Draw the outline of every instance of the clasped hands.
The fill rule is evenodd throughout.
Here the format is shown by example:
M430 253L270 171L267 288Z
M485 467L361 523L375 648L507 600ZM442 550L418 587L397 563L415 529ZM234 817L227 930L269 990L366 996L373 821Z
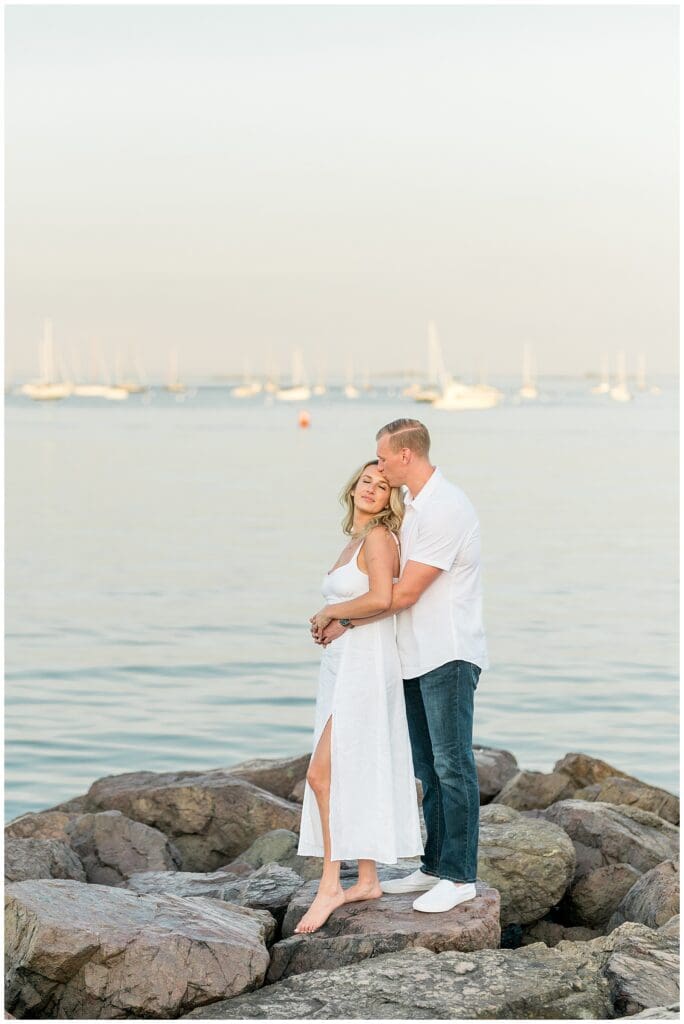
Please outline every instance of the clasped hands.
M339 621L333 618L327 613L324 608L310 618L311 630L311 634L315 643L322 646L327 646L345 632L345 627L340 625Z

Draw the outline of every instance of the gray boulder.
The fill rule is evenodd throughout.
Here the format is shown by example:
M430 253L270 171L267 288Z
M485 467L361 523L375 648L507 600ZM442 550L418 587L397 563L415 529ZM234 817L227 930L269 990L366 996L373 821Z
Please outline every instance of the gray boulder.
M17 882L32 879L71 879L81 882L86 882L86 874L79 858L67 843L54 839L30 838L16 838L11 836L5 839L5 879L9 882Z
M162 832L157 829L128 818L118 811L113 810L103 812L81 814L69 827L70 844L82 861L89 882L107 885L119 885L133 873L149 870L154 871L177 869L181 863L181 854Z
M282 921L288 906L296 893L304 884L303 879L292 870L275 863L270 863L259 868L251 875L244 879L236 879L225 884L221 890L221 898L233 903L255 909L266 909L278 922Z
M491 804L481 809L478 863L478 876L501 893L501 926L514 923L527 924L538 920L560 901L573 876L575 865L575 854L572 842L562 828L544 820L530 819L504 804Z
M259 836L241 855L225 867L237 874L249 874L268 863L276 863L295 871L304 881L322 877L323 858L301 857L297 853L299 838L295 832L285 829L276 829Z
M611 917L625 895L642 875L629 864L617 863L598 868L584 875L571 885L561 905L562 919L571 925L584 926L602 931L606 930Z
M493 799L493 803L502 803L519 811L523 811L539 808L544 808L557 801L573 796L575 787L567 775L560 773L545 773L533 771L520 771L510 779L499 793Z
M481 805L491 801L501 790L504 786L519 770L517 761L513 754L506 750L495 748L472 745L477 769Z
M679 798L665 790L636 780L624 778L609 777L601 782L577 790L573 795L576 799L580 799L632 806L651 812L678 826L680 818Z
M677 856L679 844L679 829L655 815L637 808L574 799L559 802L540 812L545 819L563 828L573 841L577 857L576 879L599 867L613 863L627 863L643 873L665 860Z
M205 772L184 771L167 773L139 772L108 777L95 782L88 792L87 811L119 810L128 817L159 829L172 840L181 853L183 871L213 871L241 853L260 835L277 827L298 831L302 808L223 770Z
M338 908L321 928L313 933L300 935L293 932L314 899L318 886L315 881L306 884L296 893L288 907L282 930L283 940L273 945L267 981L273 982L292 975L323 969L327 970L414 946L428 948L439 952L456 949L464 951L498 947L500 937L498 893L478 881L476 898L445 913L435 914L416 913L411 906L417 894L384 895L378 899L349 903ZM400 875L405 872L380 868L380 878ZM357 879L342 876L342 884L345 889Z
M642 875L632 886L623 898L610 919L608 927L611 931L627 921L639 922L655 929L659 928L679 913L680 891L679 862L668 860Z
M174 1017L200 1005L250 990L263 982L269 960L262 921L213 899L139 895L120 888L54 880L16 883L6 888L7 1008L20 1017L89 1018L135 1017Z
M130 875L125 883L125 888L143 894L166 894L184 897L203 896L221 899L224 886L237 880L239 876L223 868L215 872L205 873L194 873L178 871L145 871Z
M294 757L281 759L262 758L245 761L228 769L229 773L245 780L284 799L291 799L291 793L295 786L304 781L312 754L308 753Z

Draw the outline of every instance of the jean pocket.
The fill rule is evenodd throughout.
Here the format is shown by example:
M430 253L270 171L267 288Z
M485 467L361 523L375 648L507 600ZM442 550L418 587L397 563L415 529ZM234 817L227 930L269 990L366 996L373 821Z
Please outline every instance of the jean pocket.
M479 667L471 663L472 677L473 687L474 691L477 688L481 671Z

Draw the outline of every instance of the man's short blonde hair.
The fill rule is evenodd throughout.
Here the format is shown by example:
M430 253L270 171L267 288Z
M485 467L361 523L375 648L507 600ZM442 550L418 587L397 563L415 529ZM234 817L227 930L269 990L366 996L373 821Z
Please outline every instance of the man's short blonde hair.
M388 435L391 449L395 452L403 448L408 448L417 455L427 458L429 454L430 444L430 437L427 427L421 422L414 419L402 418L391 422L382 427L375 436L378 441L382 436Z

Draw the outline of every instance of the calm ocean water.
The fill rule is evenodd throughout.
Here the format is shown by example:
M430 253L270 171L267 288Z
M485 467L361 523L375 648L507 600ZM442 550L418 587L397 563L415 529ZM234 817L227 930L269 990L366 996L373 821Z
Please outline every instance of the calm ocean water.
M342 546L337 492L355 466L374 453L375 429L399 415L419 415L433 434L433 460L468 493L481 515L486 619L492 666L481 678L476 705L476 742L513 750L522 768L548 770L566 751L583 750L657 785L678 791L677 580L677 392L671 379L660 396L640 395L628 406L590 395L586 381L542 381L544 400L524 406L508 402L487 412L447 413L384 394L352 401L334 395L310 400L311 429L298 430L296 406L232 399L226 389L207 388L181 402L160 390L119 404L75 399L52 405L10 395L6 400L6 818L83 793L94 779L114 772L226 767L248 757L292 755L310 750L319 650L309 640L307 617L321 606L320 583Z

